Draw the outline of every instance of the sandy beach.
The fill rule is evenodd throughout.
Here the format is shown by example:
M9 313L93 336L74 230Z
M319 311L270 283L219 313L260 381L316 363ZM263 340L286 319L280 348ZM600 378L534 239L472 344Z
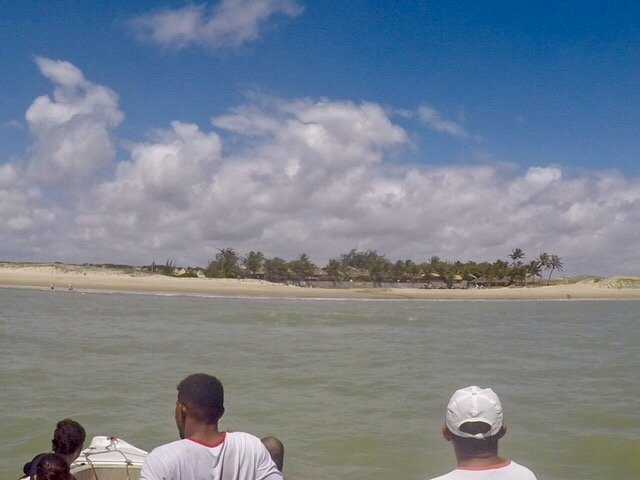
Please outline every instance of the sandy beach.
M451 289L433 290L409 288L309 288L271 283L263 280L241 279L178 278L149 273L132 269L128 270L94 266L50 264L0 263L0 287L45 289L68 292L70 284L74 292L118 292L253 297L365 299L422 299L445 300L537 300L622 299L640 299L640 277L614 277L597 281L590 279L546 286L512 287L477 289Z

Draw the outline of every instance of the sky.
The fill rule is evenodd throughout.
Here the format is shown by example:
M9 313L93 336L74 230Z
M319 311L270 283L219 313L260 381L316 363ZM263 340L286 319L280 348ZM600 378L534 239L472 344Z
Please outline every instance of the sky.
M179 265L206 266L220 248L233 247L241 254L254 250L291 260L306 252L319 265L354 248L376 250L390 259L484 261L503 259L516 247L523 249L529 261L543 251L561 256L565 274L640 274L640 7L634 2L531 2L232 0L190 3L179 1L9 1L0 2L0 260L146 264L171 260Z

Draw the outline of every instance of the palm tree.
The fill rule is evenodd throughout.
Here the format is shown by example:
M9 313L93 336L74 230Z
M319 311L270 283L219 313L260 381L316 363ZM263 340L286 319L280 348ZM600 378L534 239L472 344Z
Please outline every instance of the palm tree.
M282 281L288 279L289 271L287 266L287 262L283 259L279 257L275 257L271 259L266 259L264 265L266 273L267 278L272 281Z
M233 248L226 248L222 249L219 249L219 253L216 255L216 259L221 263L226 278L234 278L240 275L239 261L239 257L236 252Z
M312 277L315 271L316 267L310 260L308 255L306 253L302 253L297 260L292 261L289 265L291 269L297 277L298 283L302 280Z
M245 269L251 277L255 276L262 268L264 264L265 260L264 254L261 252L250 251L247 255L242 258L242 263Z
M518 248L514 248L512 252L508 257L512 259L513 261L513 265L514 267L519 266L521 262L519 260L525 257L525 255L522 249Z
M550 269L550 273L547 282L548 283L554 270L562 271L563 267L563 264L560 257L558 255L552 254L549 259L548 264L548 268Z
M552 274L555 270L562 271L563 266L563 262L559 256L554 254L549 254L545 252L539 254L538 261L541 267L545 269L550 271L549 276L547 280L547 285L551 278Z
M369 273L370 278L375 287L377 283L381 283L387 275L391 268L391 264L383 255L379 255L374 251L372 256L370 256L367 262L366 267Z
M537 277L541 277L541 273L542 265L539 259L535 259L533 260L532 260L527 264L526 269L527 274L530 278Z
M342 280L344 276L344 264L338 259L330 259L327 266L325 268L326 273L335 285L338 280Z
M393 265L392 270L393 275L394 279L398 282L404 279L407 275L407 271L405 262L401 260L397 260L395 264Z
M204 274L209 277L236 278L240 275L239 258L236 252L233 248L224 248L219 250L215 257L215 260L210 262Z
M507 256L512 259L512 266L509 273L509 277L511 281L516 283L519 281L524 280L526 284L526 266L524 269L521 260L525 255L521 248L513 248L512 253Z

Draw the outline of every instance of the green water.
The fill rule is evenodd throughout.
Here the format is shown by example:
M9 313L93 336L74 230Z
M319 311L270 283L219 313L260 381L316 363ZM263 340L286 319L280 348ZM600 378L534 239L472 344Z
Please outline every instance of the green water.
M292 479L427 479L454 467L453 451L440 435L444 406L454 389L471 384L492 387L501 395L509 430L501 445L501 453L531 468L541 479L627 479L640 478L640 301L486 302L358 301L239 299L100 294L0 289L0 416L3 426L0 447L0 477L17 478L23 463L36 453L47 450L55 421L70 416L84 424L89 435L117 435L145 450L177 438L173 417L176 384L187 374L201 371L217 375L225 385L227 410L221 428L277 435L286 443L285 474Z

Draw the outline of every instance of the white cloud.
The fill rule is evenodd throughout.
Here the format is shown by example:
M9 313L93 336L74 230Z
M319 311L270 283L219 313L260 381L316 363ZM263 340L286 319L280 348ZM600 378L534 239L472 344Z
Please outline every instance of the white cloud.
M45 260L51 259L51 255L55 255L55 250L51 248L50 239L63 238L72 218L61 206L53 202L48 201L41 189L26 182L24 171L20 168L13 164L5 164L0 166L0 224L4 227L0 228L0 256L9 259Z
M4 128L8 128L16 130L24 130L25 128L24 123L14 119L7 121L4 125L3 124Z
M130 24L140 39L168 48L181 49L193 44L212 48L237 47L259 38L264 24L272 17L279 15L295 17L301 14L304 9L294 0L221 0L214 8L203 4L186 6L178 9L164 9L135 18Z
M118 166L114 180L102 183L98 190L100 203L106 208L137 210L147 202L157 210L161 210L160 206L168 208L185 209L198 199L199 192L210 180L212 171L220 157L221 144L217 133L203 134L196 125L182 123L177 121L172 123L172 130L156 132L156 141L134 145L131 149L131 161L121 162Z
M442 118L441 114L437 110L432 107L427 105L424 105L419 108L418 112L420 120L429 127L439 132L451 135L460 138L468 138L469 135L460 123Z
M30 150L30 175L40 181L61 185L72 186L87 180L98 169L114 160L115 150L109 131L120 124L124 117L118 106L118 96L108 88L94 84L85 79L81 71L71 63L38 57L36 62L42 74L54 83L55 87L52 97L45 95L37 97L26 113L27 124L34 141Z
M6 189L10 188L17 183L20 177L20 173L17 167L12 164L8 163L0 166L0 188Z
M87 83L81 71L69 62L61 61L55 61L41 57L36 57L35 61L39 67L43 75L54 83L63 87L73 88L81 86Z
M610 170L569 177L561 166L535 166L522 172L497 165L453 166L410 165L397 160L409 143L410 132L395 124L383 108L374 103L305 99L254 98L214 119L209 130L185 122L174 122L166 129L153 132L147 141L131 144L127 158L116 161L102 142L73 145L69 148L89 159L108 158L114 167L96 173L101 161L90 161L71 203L65 194L73 171L71 160L57 163L41 146L48 146L64 160L62 140L90 134L85 125L100 130L110 146L109 132L122 119L114 92L88 82L77 68L64 62L44 61L40 69L56 85L53 98L39 97L26 115L36 142L26 162L0 164L0 249L1 258L144 263L172 258L182 264L204 265L220 247L232 246L241 252L258 249L269 255L291 258L305 251L318 263L353 248L376 249L392 259L409 258L420 261L435 255L452 260L493 260L506 257L513 247L522 247L530 258L545 250L562 256L568 273L640 273L640 178L626 178ZM45 170L57 183L34 174L34 169Z

